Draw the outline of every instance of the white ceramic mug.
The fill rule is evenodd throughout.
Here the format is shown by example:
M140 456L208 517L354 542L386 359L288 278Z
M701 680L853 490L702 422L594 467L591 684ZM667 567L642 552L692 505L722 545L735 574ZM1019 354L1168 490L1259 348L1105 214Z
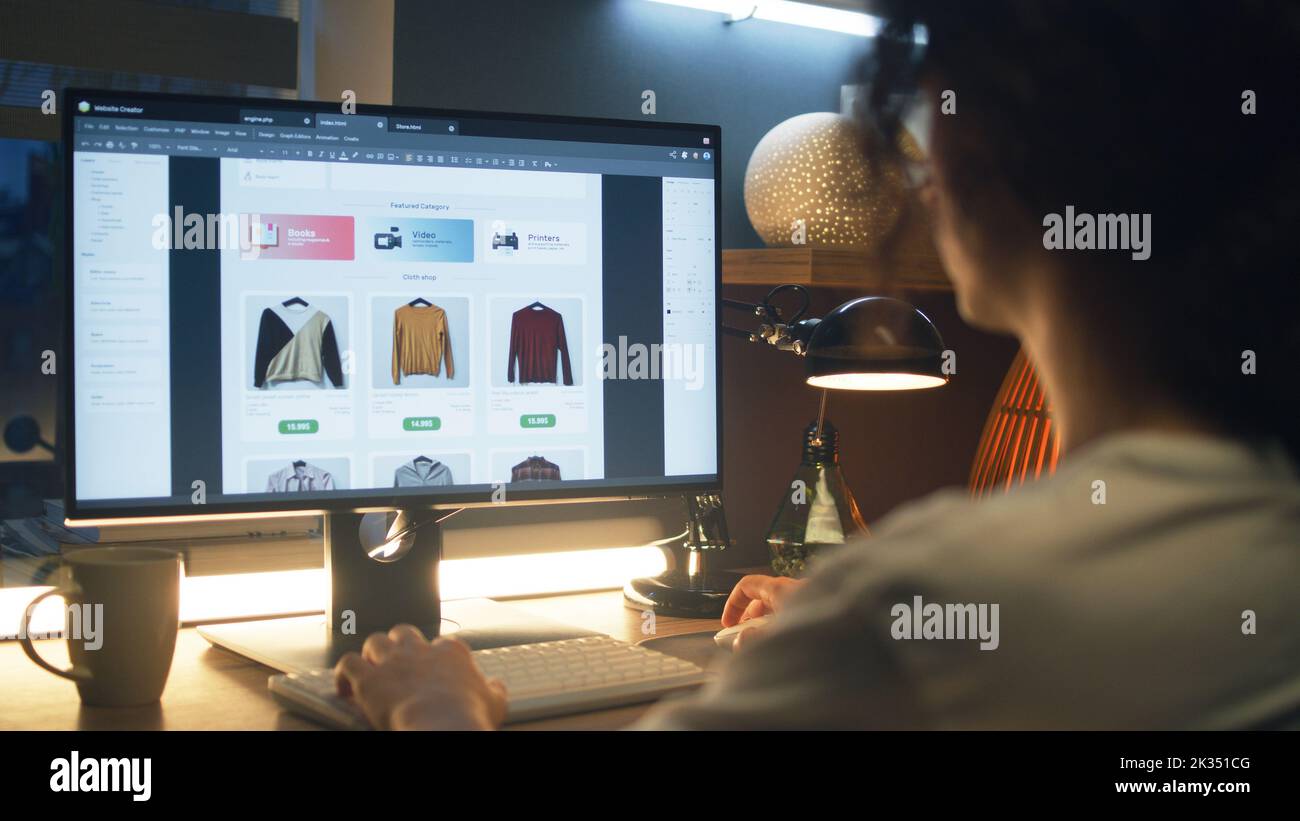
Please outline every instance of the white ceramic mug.
M30 659L47 671L75 682L83 703L95 706L141 706L159 701L171 667L179 623L179 590L182 564L180 553L156 548L109 547L81 549L64 557L65 583L40 595L27 606L22 621L21 645ZM72 666L66 670L55 667L39 656L30 639L30 619L39 602L51 596L60 596L66 601L64 632Z

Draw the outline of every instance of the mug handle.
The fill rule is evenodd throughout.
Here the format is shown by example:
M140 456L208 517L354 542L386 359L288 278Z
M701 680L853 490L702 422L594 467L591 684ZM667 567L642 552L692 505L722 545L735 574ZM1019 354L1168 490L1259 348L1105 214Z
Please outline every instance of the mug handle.
M21 626L20 643L25 653L35 664L53 674L77 682L88 682L92 676L87 671L73 667L66 670L55 667L41 657L36 651L31 641L30 634L30 622L36 607L44 599L51 596L68 596L69 590L54 588L41 594L29 603L25 609Z

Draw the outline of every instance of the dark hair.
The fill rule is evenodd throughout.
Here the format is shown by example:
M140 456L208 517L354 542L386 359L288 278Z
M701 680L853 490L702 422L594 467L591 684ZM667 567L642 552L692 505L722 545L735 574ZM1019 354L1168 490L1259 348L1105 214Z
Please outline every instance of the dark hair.
M898 125L900 92L915 93L920 79L930 88L955 91L954 130L963 149L943 163L950 192L964 218L998 241L1042 242L1041 218L1073 204L1077 213L1151 213L1151 258L1135 262L1128 253L1074 252L1068 263L1082 281L1077 294L1093 319L1105 317L1109 325L1094 330L1123 337L1147 378L1198 414L1241 438L1280 439L1300 459L1300 156L1294 83L1300 44L1300 8L1284 2L1153 2L1138 0L879 0L869 8L886 19L868 63L873 121L889 135ZM994 187L1009 193L1033 222L1015 226L980 202ZM1256 352L1257 374L1242 373L1245 350ZM1247 91L1253 92L1256 114L1245 113Z

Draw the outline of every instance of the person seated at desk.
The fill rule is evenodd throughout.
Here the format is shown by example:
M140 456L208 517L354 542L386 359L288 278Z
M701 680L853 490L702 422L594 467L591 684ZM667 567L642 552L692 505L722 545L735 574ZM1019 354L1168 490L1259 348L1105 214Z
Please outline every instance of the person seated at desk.
M1037 0L961 2L885 2L896 33L923 23L929 37L917 75L932 108L929 177L921 191L964 318L977 327L1016 334L1040 372L1068 450L1056 475L984 502L950 490L898 510L875 528L876 537L824 558L805 582L748 576L732 595L722 624L775 611L775 620L698 693L659 705L638 726L649 728L1281 728L1300 723L1300 419L1294 370L1300 363L1300 288L1294 232L1300 221L1295 99L1283 98L1300 45L1295 9L1249 0L1234 4ZM400 626L339 663L337 677L379 728L494 728L505 715L505 692L478 672L467 649L452 639L425 640L414 628ZM991 639L937 640L908 628L909 608L927 604L998 608ZM907 81L912 43L877 37L873 96L877 121L889 125L891 96Z

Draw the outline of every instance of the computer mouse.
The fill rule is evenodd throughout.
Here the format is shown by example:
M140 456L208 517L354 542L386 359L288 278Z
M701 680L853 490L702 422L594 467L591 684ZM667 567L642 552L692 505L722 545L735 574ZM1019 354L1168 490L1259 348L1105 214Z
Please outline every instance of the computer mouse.
M769 615L743 621L731 627L725 628L717 633L714 638L715 642L719 647L729 650L733 648L736 639L740 633L750 629L763 626L772 620L773 616Z

